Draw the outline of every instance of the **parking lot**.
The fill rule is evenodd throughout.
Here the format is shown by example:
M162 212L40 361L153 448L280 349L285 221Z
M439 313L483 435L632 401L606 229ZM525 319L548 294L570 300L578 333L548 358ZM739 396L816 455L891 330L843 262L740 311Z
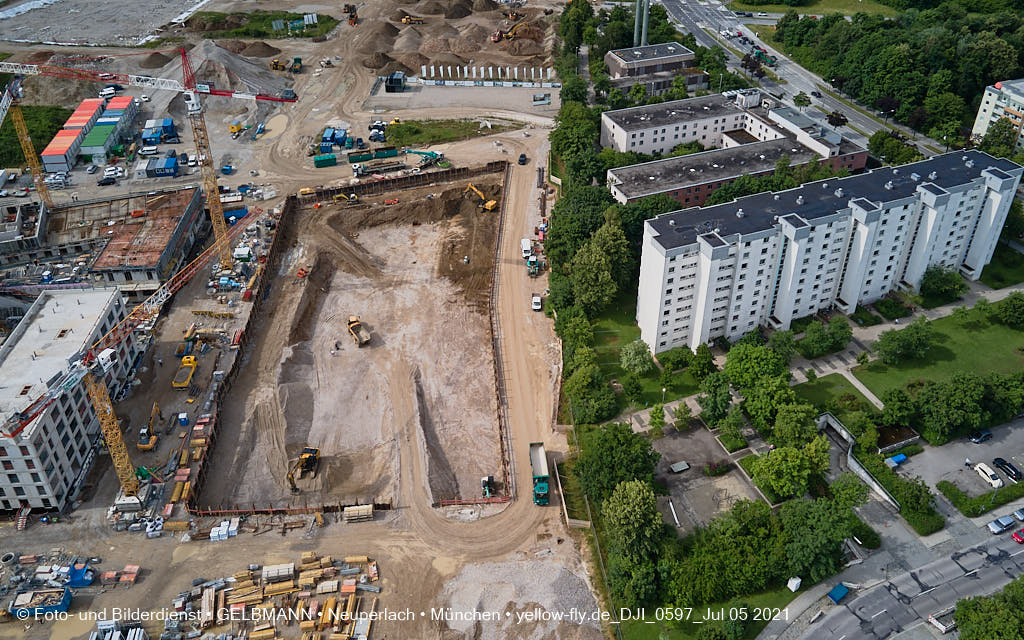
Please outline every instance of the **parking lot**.
M925 451L911 458L899 468L899 473L909 476L920 476L933 490L937 481L944 480L952 482L971 496L976 496L992 489L973 468L967 468L964 463L968 457L973 465L984 461L1007 484L1016 482L992 464L993 458L1002 457L1024 472L1024 428L1024 418L992 429L993 437L982 444L974 444L964 437L939 447L926 446Z
M681 535L693 529L698 525L705 525L716 515L731 508L734 503L740 500L760 500L759 496L740 471L736 468L719 477L709 477L704 474L704 466L710 462L727 461L729 457L710 432L701 425L681 433L669 428L665 429L665 437L655 440L652 447L662 454L655 472L656 480L667 483L670 495L659 497L659 507L667 523L676 526L668 503L670 499L680 524L678 530ZM682 461L688 463L690 468L680 473L674 473L668 468L673 464Z

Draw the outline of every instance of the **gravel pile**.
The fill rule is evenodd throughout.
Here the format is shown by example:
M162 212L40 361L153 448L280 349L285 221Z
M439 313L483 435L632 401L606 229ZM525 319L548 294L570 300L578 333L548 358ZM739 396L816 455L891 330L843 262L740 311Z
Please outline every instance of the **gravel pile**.
M450 51L451 47L448 38L430 37L423 41L420 51L426 54L433 54Z
M402 30L400 34L393 44L393 50L399 52L415 52L419 50L423 43L423 38L421 33L415 28L410 26Z
M171 58L158 52L154 52L143 58L139 65L141 68L150 69L156 69L164 66L171 61Z
M457 19L466 17L472 14L473 9L472 4L469 0L453 0L447 9L444 14L447 19Z
M488 40L490 33L488 30L479 24L472 23L463 26L459 29L461 39L467 41L481 44Z

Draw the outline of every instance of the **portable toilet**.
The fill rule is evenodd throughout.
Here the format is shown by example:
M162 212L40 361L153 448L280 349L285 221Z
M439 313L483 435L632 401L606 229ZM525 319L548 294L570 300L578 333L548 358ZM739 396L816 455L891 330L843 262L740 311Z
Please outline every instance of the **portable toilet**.
M241 132L242 128L242 124L239 120L235 120L230 123L229 128L229 133L237 133Z

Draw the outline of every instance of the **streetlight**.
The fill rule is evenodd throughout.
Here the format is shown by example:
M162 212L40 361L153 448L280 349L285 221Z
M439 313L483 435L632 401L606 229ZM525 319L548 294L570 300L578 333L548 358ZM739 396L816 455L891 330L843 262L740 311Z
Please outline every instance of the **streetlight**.
M665 398L666 388L663 387L662 390L662 403L664 403Z
M948 135L943 135L942 139L945 145L945 151L949 151Z
M885 119L884 121L886 125L888 117L894 113L894 109L883 112Z

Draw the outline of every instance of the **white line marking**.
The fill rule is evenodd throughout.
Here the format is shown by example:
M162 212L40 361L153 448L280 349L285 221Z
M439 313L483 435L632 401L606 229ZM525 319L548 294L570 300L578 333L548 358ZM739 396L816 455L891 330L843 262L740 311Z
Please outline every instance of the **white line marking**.
M873 619L887 612L888 611L884 609L880 611L872 616L870 617Z

